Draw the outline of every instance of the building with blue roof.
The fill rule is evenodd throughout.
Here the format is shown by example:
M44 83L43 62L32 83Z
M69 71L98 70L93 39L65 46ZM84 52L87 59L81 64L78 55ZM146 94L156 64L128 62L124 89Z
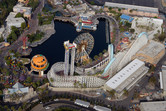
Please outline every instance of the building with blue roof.
M130 23L135 19L127 15L123 14L119 17L121 18L121 22L124 23L125 23L126 21Z

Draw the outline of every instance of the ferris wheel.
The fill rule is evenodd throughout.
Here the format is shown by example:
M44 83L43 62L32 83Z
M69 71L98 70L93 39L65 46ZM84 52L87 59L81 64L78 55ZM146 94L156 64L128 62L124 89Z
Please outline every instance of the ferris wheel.
M88 33L83 33L81 34L77 37L76 38L74 41L75 44L76 42L77 46L76 56L75 59L76 63L81 62L81 63L85 61L89 60L89 55L91 52L94 46L94 39L92 35Z

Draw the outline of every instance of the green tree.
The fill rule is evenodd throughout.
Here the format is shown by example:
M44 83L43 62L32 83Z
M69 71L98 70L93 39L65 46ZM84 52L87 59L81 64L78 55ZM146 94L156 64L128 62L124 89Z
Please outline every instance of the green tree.
M16 18L23 17L23 14L21 13L17 13L15 17Z
M29 76L28 78L27 76L27 81L28 83L32 82L32 78Z
M118 8L118 11L121 12L121 10L122 9Z
M113 97L115 97L115 92L116 94L115 90L111 90L110 92L109 90L109 94Z
M6 75L7 76L9 76L9 72L10 73L8 69L7 68L3 68L2 71L2 73Z
M92 5L95 5L95 2L94 1L90 1L91 6Z
M15 32L13 31L12 30L11 34L13 41L16 41L17 40L17 36Z
M0 42L3 42L4 41L3 37L0 37Z
M134 92L133 98L136 99L140 98L139 97L139 93L138 92Z
M96 54L94 57L94 60L97 60L98 58L98 56Z
M37 81L37 85L40 86L41 82L40 84L40 81Z
M16 75L18 74L17 71L13 70L13 74Z
M4 94L3 93L2 89L1 91L0 89L0 95Z
M19 32L18 28L14 27L16 26L11 26L11 30L15 32Z
M160 42L163 42L165 40L166 36L163 32L161 35L160 34L158 38Z
M101 53L99 53L99 57L102 57L104 55Z
M49 79L51 80L49 81L54 82L54 79L52 78Z
M6 110L8 110L9 109L7 105L5 105L4 108Z
M104 48L103 53L106 53L108 51L105 49Z
M156 84L156 79L153 75L149 80L150 83L154 85Z
M124 96L128 96L128 94L129 94L127 89L124 89L123 92Z
M22 111L21 105L18 109L18 111Z
M34 81L32 84L33 88L35 88L36 90L37 86L35 82Z
M130 29L129 31L132 33L136 32L135 31L135 29Z
M26 23L24 21L21 25L21 29L24 30L26 27Z
M43 81L44 85L46 83L48 83L48 79L46 78L44 78Z
M11 62L10 60L6 60L6 64L9 66Z
M13 105L11 108L12 111L16 111L15 107Z

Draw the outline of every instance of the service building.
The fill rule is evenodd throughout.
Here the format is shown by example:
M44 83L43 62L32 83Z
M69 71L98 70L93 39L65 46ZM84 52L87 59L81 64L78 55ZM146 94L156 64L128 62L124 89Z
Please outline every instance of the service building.
M134 87L137 82L139 82L144 75L148 72L148 68L145 65L145 63L137 59L135 59L120 71L116 74L110 79L105 83L104 88L109 91L111 90L115 90L116 92L116 94L119 98L123 93L123 91L124 89L129 90L133 87Z

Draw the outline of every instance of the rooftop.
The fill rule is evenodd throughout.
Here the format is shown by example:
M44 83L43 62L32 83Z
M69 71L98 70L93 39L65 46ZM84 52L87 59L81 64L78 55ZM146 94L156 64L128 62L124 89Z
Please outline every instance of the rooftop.
M131 9L135 9L139 11L142 11L155 13L159 13L158 8L149 7L141 6L133 5L125 4L115 3L109 2L105 2L105 6L111 7L115 7L129 9L127 8Z
M41 55L36 55L32 58L32 62L36 65L40 66L46 64L47 62L47 58L46 60L45 56Z
M95 108L94 109L98 111L111 111L111 109L106 107L104 107L98 105L93 107Z
M17 13L15 12L10 12L6 20L7 21L11 21L14 17L15 19L15 17Z
M29 89L28 87L24 87L23 85L18 82L16 84L12 86L13 87L8 89L8 90L10 94L12 94L19 91L19 92L26 93L30 90Z
M30 7L25 7L23 4L20 3L16 4L13 8L13 9L17 8L15 9L23 9L30 10L31 12L32 8Z
M91 104L88 102L83 101L78 99L76 99L75 103L82 104L88 106Z
M25 22L25 20L21 17L19 18L13 18L7 21L7 24L19 24Z
M124 19L130 22L131 22L135 19L127 15L123 14L119 17L122 19Z
M165 49L164 45L158 42L151 40L150 42L139 51L136 53L140 53L146 55L147 55L153 58L157 56L162 50L166 50Z
M144 65L144 62L141 61L137 59L135 59L119 72L109 80L106 82L106 85L110 87L111 89L115 89L121 84L125 81L132 75L135 73L133 72L135 72L141 67Z
M141 102L140 107L141 107L141 111L166 111L166 101L157 101L155 102Z
M162 80L163 90L166 91L166 67L162 66Z

